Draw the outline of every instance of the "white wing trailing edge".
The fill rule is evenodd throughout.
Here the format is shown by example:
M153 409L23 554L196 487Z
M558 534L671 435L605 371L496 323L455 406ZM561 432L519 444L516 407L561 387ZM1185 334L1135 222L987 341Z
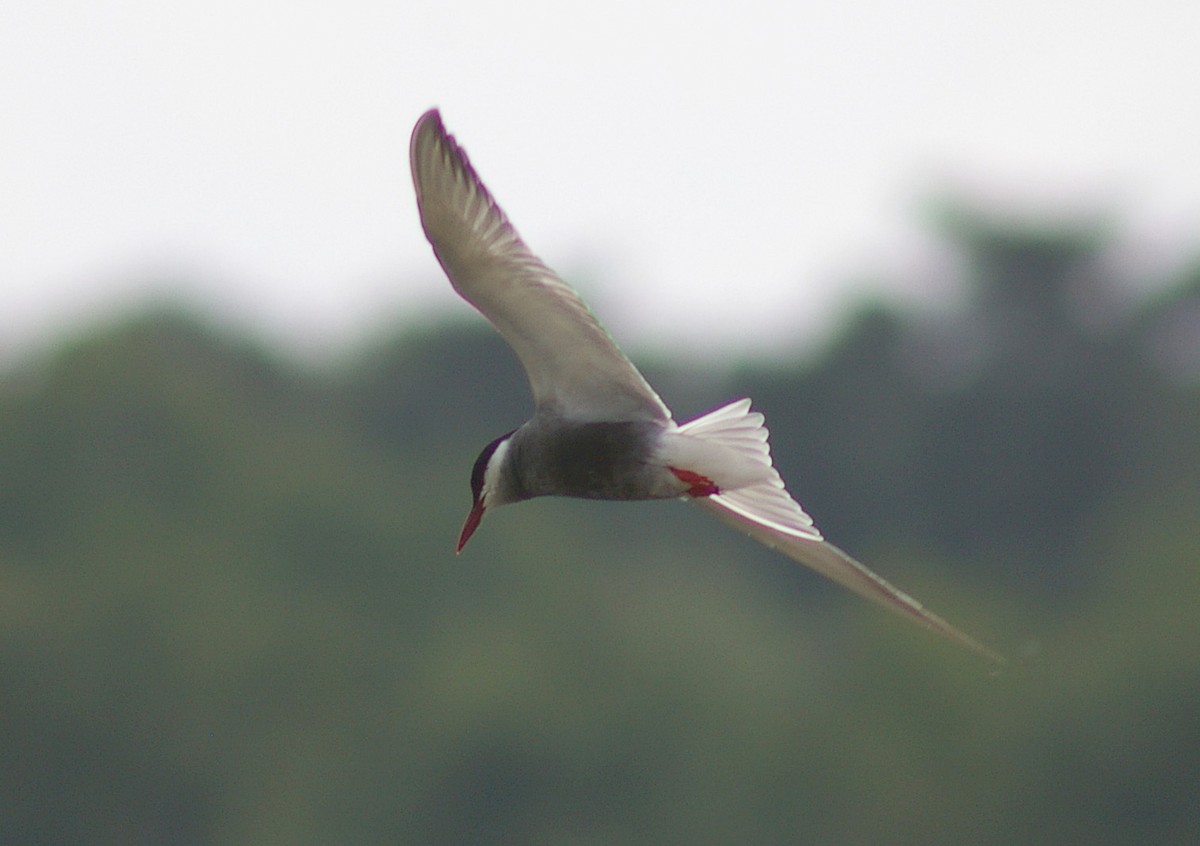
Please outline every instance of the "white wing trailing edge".
M770 458L769 437L762 413L751 411L749 398L729 404L671 430L666 437L669 453L716 483L719 493L687 498L718 519L843 586L999 663L1002 657L924 608L921 604L824 539L800 504L788 493Z
M671 412L619 348L575 291L530 251L473 170L465 153L446 131L437 110L430 110L416 123L410 145L410 159L422 226L454 288L495 326L517 355L525 369L537 407L578 421L670 420Z
M761 518L745 509L732 507L724 495L690 499L693 503L726 524L747 534L768 547L778 551L858 594L894 611L998 664L1006 663L1002 656L923 607L920 603L879 576L837 547L821 539L819 533L813 538L776 528L773 520Z

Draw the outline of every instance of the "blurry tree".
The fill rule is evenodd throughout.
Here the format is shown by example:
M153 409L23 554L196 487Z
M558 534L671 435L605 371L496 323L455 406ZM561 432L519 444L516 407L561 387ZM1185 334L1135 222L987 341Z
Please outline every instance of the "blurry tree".
M783 473L828 533L950 617L1013 655L1003 675L810 577L762 549L672 503L614 504L543 500L497 515L460 560L450 548L468 501L467 470L481 444L529 412L523 374L486 328L413 331L328 371L305 370L184 314L149 314L65 343L57 353L7 374L0 397L0 842L25 844L462 843L1182 843L1200 840L1200 687L1194 665L1200 646L1200 388L1195 377L1195 278L1097 324L1086 310L1110 288L1102 232L1012 226L958 209L945 230L965 255L971 306L937 324L914 322L881 305L864 308L816 362L748 362L699 391L695 376L657 381L718 401L746 393L767 413Z
M772 439L777 455L827 533L867 545L881 538L935 546L939 552L992 571L991 579L1049 598L1090 583L1091 564L1080 555L1094 529L1091 517L1132 485L1156 486L1168 474L1196 480L1198 438L1184 420L1194 408L1194 396L1159 365L1163 326L1178 326L1182 314L1195 310L1192 283L1172 287L1148 308L1113 311L1114 287L1147 287L1110 278L1106 236L1100 226L1042 227L996 219L960 206L947 206L941 224L965 260L968 309L943 323L907 321L881 305L862 311L814 367L797 371L775 367L746 371L745 381L776 432L792 434ZM1096 310L1114 315L1101 327L1089 318ZM1173 350L1191 349L1176 328Z

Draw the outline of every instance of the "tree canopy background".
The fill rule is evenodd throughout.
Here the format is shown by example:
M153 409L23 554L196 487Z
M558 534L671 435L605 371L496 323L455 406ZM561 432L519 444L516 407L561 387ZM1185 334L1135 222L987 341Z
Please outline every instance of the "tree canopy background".
M298 364L251 338L177 309L155 310L80 333L4 376L0 400L0 841L17 844L506 844L813 843L1138 844L1200 841L1200 264L1171 281L1123 278L1098 227L1015 223L949 207L941 224L963 259L966 307L917 317L884 303L866 303L816 359L745 362L699 373L668 359L640 363L680 419L745 394L766 414L782 475L831 539L1012 660L1000 673L675 503L532 502L491 516L460 559L451 548L469 501L467 474L479 447L528 416L529 396L515 360L481 321L464 312L464 325L406 327L341 362Z

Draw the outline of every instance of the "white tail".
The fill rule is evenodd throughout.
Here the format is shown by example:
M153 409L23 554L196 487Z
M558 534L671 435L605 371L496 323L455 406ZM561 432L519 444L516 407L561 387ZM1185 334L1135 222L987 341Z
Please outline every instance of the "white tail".
M812 520L788 493L771 460L763 414L750 410L751 400L742 398L665 433L661 459L669 466L698 473L713 481L719 492L710 497L729 510L759 524L790 536L815 541L823 539Z

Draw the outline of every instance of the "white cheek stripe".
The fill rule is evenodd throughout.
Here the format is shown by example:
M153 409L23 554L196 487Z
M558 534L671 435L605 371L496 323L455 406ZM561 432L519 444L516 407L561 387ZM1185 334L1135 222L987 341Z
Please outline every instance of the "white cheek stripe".
M493 505L490 501L497 489L501 468L504 463L504 458L509 448L510 442L508 438L499 443L491 456L485 469L482 488L481 497L485 510Z

